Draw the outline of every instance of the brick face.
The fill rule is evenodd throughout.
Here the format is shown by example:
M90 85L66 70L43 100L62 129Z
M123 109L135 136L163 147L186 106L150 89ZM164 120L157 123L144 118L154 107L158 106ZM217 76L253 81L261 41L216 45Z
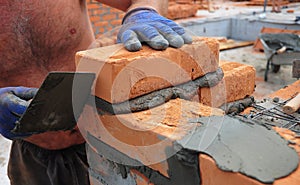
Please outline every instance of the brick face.
M206 74L217 70L219 66L219 43L214 39L195 37L192 44L184 45L179 49L175 49L170 47L163 51L155 51L146 46L144 46L139 52L130 52L119 46L121 45L114 45L109 47L101 48L78 52L76 55L76 60L77 64L89 66L95 65L89 69L84 69L84 71L91 71L98 67L93 67L95 66L103 65L101 72L97 76L98 80L96 84L96 96L111 103L118 103L161 89L187 82L193 80ZM99 55L99 53L106 53L110 56L103 55Z
M109 7L94 0L87 0L87 5L90 18L95 36L97 38L103 34L121 25L121 22L124 15L124 12L121 11L117 9Z
M224 73L224 77L222 81L217 85L213 87L209 88L201 88L199 91L199 96L200 100L195 100L207 105L214 107L218 107L227 102L232 102L238 100L243 99L247 96L252 94L254 92L255 84L255 69L251 66L246 65L234 62L229 62L223 61L219 63Z

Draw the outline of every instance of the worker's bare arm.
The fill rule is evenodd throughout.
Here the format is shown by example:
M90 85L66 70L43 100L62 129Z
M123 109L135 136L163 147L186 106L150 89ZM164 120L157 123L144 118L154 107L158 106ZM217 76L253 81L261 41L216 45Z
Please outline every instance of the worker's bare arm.
M115 8L119 9L123 11L125 11L129 8L132 3L131 2L133 1L129 0L96 0L99 2Z
M157 10L159 13L164 14L163 11L164 11L162 7L164 7L164 3L165 4L169 2L166 0L97 0L97 1L110 6L121 10L126 11L139 7L150 7Z

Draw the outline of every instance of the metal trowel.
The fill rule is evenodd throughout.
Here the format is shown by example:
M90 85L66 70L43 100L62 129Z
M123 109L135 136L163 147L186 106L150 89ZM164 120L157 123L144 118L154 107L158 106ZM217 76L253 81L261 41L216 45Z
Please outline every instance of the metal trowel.
M20 119L20 120L16 122L16 126L12 132L26 134L34 134L49 131L68 130L74 128L77 120L82 112L85 105L91 93L91 88L95 78L95 73L59 72L50 72L39 89L36 95L32 100L26 111Z

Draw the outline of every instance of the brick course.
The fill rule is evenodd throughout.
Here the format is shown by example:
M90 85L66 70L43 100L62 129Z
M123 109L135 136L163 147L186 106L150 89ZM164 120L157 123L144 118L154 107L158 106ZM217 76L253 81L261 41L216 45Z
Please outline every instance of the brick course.
M217 40L213 39L195 37L192 44L185 45L179 49L172 48L170 47L163 51L156 51L151 49L147 46L144 46L141 51L135 52L130 52L126 50L120 45L116 45L79 52L76 55L77 66L82 65L85 71L91 71L101 67L101 72L96 72L98 75L98 79L95 90L96 96L111 103L118 103L161 89L169 87L193 80L206 74L217 70L219 66L219 44ZM86 69L88 65L93 65Z

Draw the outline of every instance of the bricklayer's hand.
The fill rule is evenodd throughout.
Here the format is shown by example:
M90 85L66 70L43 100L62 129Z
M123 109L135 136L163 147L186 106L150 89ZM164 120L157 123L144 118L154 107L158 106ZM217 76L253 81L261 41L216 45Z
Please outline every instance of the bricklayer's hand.
M25 111L29 103L28 101L34 97L37 91L37 89L35 88L17 87L8 87L4 88L0 88L0 133L5 137L9 139L14 139L24 137L28 135L16 134L12 133L11 131L15 126L15 122L20 119L20 118Z
M177 48L181 47L184 44L192 43L192 39L190 35L186 33L184 29L171 20L167 19L159 14L154 10L146 8L138 8L128 12L125 16L123 20L123 25L120 30L118 36L118 42L124 43L126 49L130 51L136 51L140 50L142 46L140 42L144 42L154 49L161 50L165 49L170 46Z

